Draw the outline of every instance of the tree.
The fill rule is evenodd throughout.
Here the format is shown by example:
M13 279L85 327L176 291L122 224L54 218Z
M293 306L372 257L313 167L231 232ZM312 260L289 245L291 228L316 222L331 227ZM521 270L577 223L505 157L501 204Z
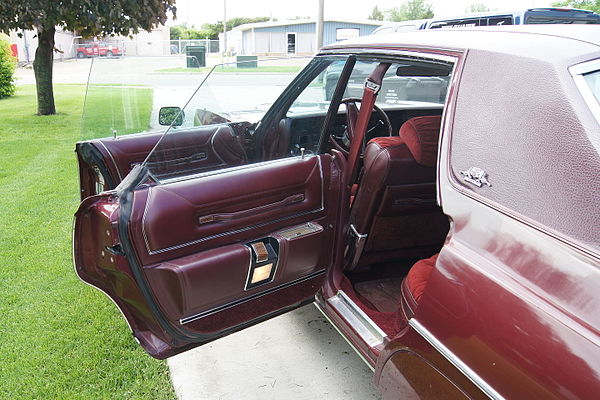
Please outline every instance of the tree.
M552 6L557 7L566 7L566 6L574 8L592 11L596 13L600 13L600 0L568 0L552 3Z
M409 0L401 5L400 7L395 7L386 11L388 19L392 21L402 21L433 18L434 14L431 5L425 0Z
M244 17L235 17L227 20L227 29L228 31L239 25L251 23L264 22L269 21L271 17L256 17L252 18ZM202 31L206 31L208 34L210 39L218 39L218 35L223 32L223 21L218 21L212 24L206 23L202 25Z
M474 3L476 4L472 4L466 8L465 12L468 13L473 13L490 11L490 8L486 5L482 3Z
M186 24L183 24L170 27L170 39L172 40L185 39L183 40L198 39L205 39L210 37L211 33L210 31L202 29L198 30L193 26L189 28Z
M374 6L374 7L371 12L371 13L368 17L369 20L374 20L381 21L384 19L384 15L382 11L381 12L377 6Z
M0 99L6 97L13 95L15 90L14 79L14 73L16 66L16 61L12 54L10 47L9 42L3 38L0 33Z
M38 45L33 66L37 91L38 115L56 114L52 81L53 75L53 62L55 47L55 37L56 27L60 27L86 37L113 35L129 35L138 33L140 29L150 31L155 27L166 22L168 12L176 13L175 0L110 0L67 0L63 1L47 0L1 0L0 5L0 29L7 31L14 29L37 30Z

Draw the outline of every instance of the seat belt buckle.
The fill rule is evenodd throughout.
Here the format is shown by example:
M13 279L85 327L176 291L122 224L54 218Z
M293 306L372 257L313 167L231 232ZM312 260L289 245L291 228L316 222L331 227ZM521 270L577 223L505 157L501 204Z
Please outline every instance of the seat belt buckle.
M376 95L378 94L381 88L381 85L374 82L368 79L365 82L365 88L371 90Z

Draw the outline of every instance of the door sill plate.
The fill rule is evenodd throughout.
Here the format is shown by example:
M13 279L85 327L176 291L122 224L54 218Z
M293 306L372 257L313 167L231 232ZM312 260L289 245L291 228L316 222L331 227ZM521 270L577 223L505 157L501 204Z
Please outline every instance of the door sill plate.
M338 290L337 294L327 299L327 301L347 322L357 333L365 343L366 343L371 347L376 347L383 344L384 339L387 335L359 308L357 304L350 299L342 290Z

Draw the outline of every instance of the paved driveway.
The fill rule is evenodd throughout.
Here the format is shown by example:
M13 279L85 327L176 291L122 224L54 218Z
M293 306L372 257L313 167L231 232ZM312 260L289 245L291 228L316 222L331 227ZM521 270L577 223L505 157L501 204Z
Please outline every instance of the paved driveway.
M373 373L335 329L311 303L301 308L169 359L168 363L174 387L179 398L183 400L210 399L230 400L247 399L291 399L331 399L358 400L381 399L372 383Z

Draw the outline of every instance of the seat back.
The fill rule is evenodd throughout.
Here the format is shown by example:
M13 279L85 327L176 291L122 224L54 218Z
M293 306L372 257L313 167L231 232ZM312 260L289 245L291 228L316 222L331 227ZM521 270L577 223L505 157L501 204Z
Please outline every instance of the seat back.
M357 249L360 257L354 256L349 268L397 257L413 257L424 258L438 251L441 246L449 228L448 220L436 203L436 170L438 141L441 119L440 115L411 118L402 125L399 136L376 138L370 141L366 147L364 155L364 169L352 207L350 221L359 236L367 237L361 249Z

